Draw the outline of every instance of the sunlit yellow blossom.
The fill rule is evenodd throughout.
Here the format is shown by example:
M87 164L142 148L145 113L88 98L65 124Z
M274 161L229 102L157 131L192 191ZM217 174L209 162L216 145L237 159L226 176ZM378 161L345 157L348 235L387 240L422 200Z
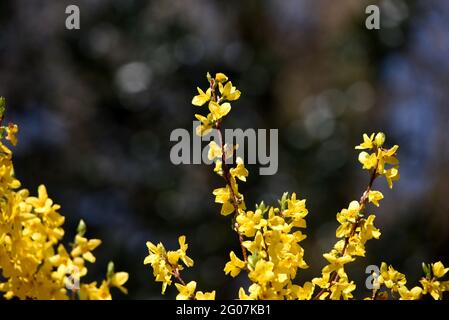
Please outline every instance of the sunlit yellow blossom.
M370 154L366 152L361 152L358 159L361 164L363 164L363 169L367 169L368 170L376 167L378 159L375 153Z
M442 262L440 261L437 262L432 264L432 273L434 277L438 278L442 278L449 270L449 268L445 268Z
M237 257L233 251L231 251L230 254L230 261L226 263L224 270L225 274L229 274L233 277L236 277L245 266L245 262L241 260Z
M127 290L123 285L127 282L129 278L129 274L126 272L118 272L113 274L110 281L110 285L111 287L115 287L117 288L124 293L127 294L128 291Z
M348 255L343 256L341 257L337 257L333 254L327 253L328 254L323 254L323 257L330 263L323 270L324 273L329 273L334 271L338 271L340 269L346 264L355 260L354 258Z
M239 99L241 94L242 93L233 86L231 81L229 81L223 86L220 82L219 86L219 90L224 100L233 101Z
M168 261L170 265L174 266L178 265L178 262L180 258L180 255L178 251L167 251L166 256Z
M418 287L417 286L409 290L405 286L401 286L398 290L400 297L401 300L419 300L422 294L422 288Z
M172 277L176 271L177 273L184 268L177 262L180 260L188 267L193 266L194 262L187 254L188 245L186 243L186 238L183 234L178 240L180 248L175 251L167 251L161 242L157 246L148 241L147 246L149 254L144 260L144 264L150 264L153 269L153 273L157 282L162 282L162 293L164 294L167 287L172 284Z
M275 276L273 269L274 266L272 262L267 261L263 260L259 260L256 264L254 270L249 273L249 278L255 282L260 283L258 284L264 285L268 282L272 280Z
M399 147L398 145L395 145L389 149L385 151L383 151L383 156L388 164L396 165L397 164L397 160L395 157L396 154Z
M387 181L390 189L393 187L393 181L399 180L400 176L399 171L397 168L390 168L392 169L385 170L385 172L384 174Z
M340 223L340 219L346 221L352 222L356 222L355 221L359 215L360 209L360 205L358 201L351 201L347 209L342 209L342 211L338 214L337 215L337 219Z
M290 289L293 299L304 300L310 300L312 297L314 290L314 284L311 282L306 282L303 287L302 287L298 285L292 285Z
M187 267L192 267L194 263L192 259L189 257L188 257L186 253L188 248L188 244L186 244L186 237L184 236L180 236L178 240L180 247L180 248L178 251L180 255L180 258L184 263Z
M359 233L355 232L354 235L348 237L337 242L334 246L335 251L339 253L343 252L344 248L346 248L346 254L350 256L365 256L365 250L364 241L363 243Z
M379 191L369 191L368 194L368 201L372 203L376 206L379 207L379 201L384 198L383 194Z
M37 209L41 213L43 213L50 210L53 204L53 202L48 196L46 188L43 184L38 187L38 197L27 197L26 202L30 204Z
M262 290L259 284L253 283L249 288L249 294L248 296L243 288L240 288L239 291L239 299L242 300L254 300L258 299L260 295Z
M225 74L221 73L216 73L215 80L218 82L222 83L227 81L228 79L228 78Z
M406 284L406 280L405 275L395 270L392 266L388 266L384 261L381 265L380 274L378 278L379 285L380 284L385 284L385 286L393 291L398 291L399 287L403 286Z
M317 286L324 289L325 288L329 288L331 284L330 283L331 272L323 272L322 270L322 274L321 277L317 277L312 279L312 283ZM320 296L320 300L322 298L324 298Z
M386 138L384 133L380 132L378 133L377 133L374 140L374 144L379 148L384 144Z
M81 256L86 260L92 263L95 262L96 258L93 255L91 251L93 250L101 244L101 240L97 239L93 239L89 240L79 235L78 234L75 238L75 245L72 251L71 250L71 255L74 257Z
M243 246L248 249L251 253L257 253L255 252L263 253L266 247L262 233L259 231L257 231L253 241L248 240L243 242Z
M173 271L171 265L167 263L166 256L166 251L163 245L160 242L157 246L152 243L148 241L146 244L149 252L149 254L144 260L144 264L150 264L153 269L153 273L155 277L155 281L162 282L162 294L164 294L167 286L171 285L172 281L171 280Z
M375 173L379 176L384 176L386 179L390 188L393 186L393 181L398 180L400 176L398 170L399 162L396 156L399 146L395 145L388 149L383 148L385 141L385 134L380 132L375 135L373 134L369 136L365 134L363 136L364 142L355 148L358 149L374 149L374 152L370 154L364 151L359 154L359 162L363 164L363 169L370 170L375 169Z
M216 160L215 163L214 172L221 176L223 176L224 172L223 173L222 161L220 160Z
M195 281L190 281L190 282L185 285L184 285L177 283L175 285L179 292L179 293L176 297L177 300L188 300L192 299L195 295L195 291L197 284Z
M234 207L232 203L231 202L231 192L228 186L227 186L223 188L214 189L213 193L215 196L215 202L218 203L222 204L221 214L224 215L228 215L234 212Z
M390 149L387 150L383 149L378 149L377 153L378 165L377 163L376 173L379 175L385 175L387 169L386 167L387 165L391 165L392 167L397 169L398 167L399 162L395 155L398 148L398 146L396 145Z
M239 225L239 231L248 237L252 237L255 235L256 231L267 225L267 220L263 219L261 210L256 210L255 212L249 211L243 213L237 216L236 220Z
M235 168L231 168L230 171L231 175L237 178L242 181L246 181L246 177L248 177L248 171L245 167L242 158L238 157L236 161L237 165Z
M307 216L308 212L308 211L306 207L306 200L302 200L296 199L296 193L292 193L291 197L287 201L287 208L283 213L284 216L292 219L292 226L300 228L306 228L307 224L305 219L303 219Z
M214 121L218 121L229 113L231 109L231 107L230 103L224 103L220 104L214 101L210 101L209 104L209 109L212 115L212 119L213 117Z
M216 158L221 158L222 156L222 149L215 141L211 141L209 144L208 158L209 160L213 160Z
M196 127L196 135L200 136L204 136L210 133L214 125L214 120L212 116L213 115L209 113L206 117L199 114L195 114L196 119L200 121L202 123Z
M342 299L347 300L353 298L352 292L356 289L356 285L352 282L354 281L348 282L347 276L344 276L340 277L338 282L330 286L330 293L329 298L333 300L338 300Z
M339 238L344 237L348 237L352 230L352 225L356 220L359 216L360 210L360 205L358 201L352 201L347 209L342 209L342 211L337 214L337 221L341 224L336 231L336 236Z
M201 291L197 291L195 295L195 300L215 300L216 291L208 292L204 292L204 293Z
M7 135L6 134L6 139L10 141L13 146L16 146L17 144L17 134L19 129L17 125L15 124L10 123L6 129Z
M420 282L423 288L422 294L430 294L434 300L441 300L443 296L443 292L447 290L446 286L441 282L437 280L433 279L430 279L424 278L420 280Z
M370 135L372 136L368 136L367 134L363 134L363 143L355 147L355 149L372 149L373 147L373 140L375 135L374 133Z
M268 222L268 226L273 230L280 231L284 233L289 233L292 227L290 224L288 224L284 218L275 214L273 209L271 208L269 212Z
M360 234L361 240L364 244L367 240L373 239L371 238L379 239L379 238L381 234L380 230L375 227L374 225L375 215L369 215L366 219L362 220L361 228L360 229Z
M252 297L249 295L247 295L244 288L240 288L238 293L239 299L240 300L254 300L258 297Z
M193 105L197 106L201 106L208 102L210 100L211 96L211 90L209 87L205 93L201 88L197 87L197 90L199 94L193 97L192 102Z
M80 288L80 299L83 300L111 300L111 296L109 288L106 281L103 281L100 287L97 288L97 283L93 282L89 284L83 284Z

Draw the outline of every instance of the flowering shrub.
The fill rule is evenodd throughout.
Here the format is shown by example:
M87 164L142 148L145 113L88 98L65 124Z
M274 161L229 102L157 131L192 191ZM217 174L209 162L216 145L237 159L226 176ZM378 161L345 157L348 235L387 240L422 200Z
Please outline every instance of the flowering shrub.
M17 143L18 126L13 123L6 126L0 126L0 274L0 290L6 299L17 298L26 299L111 299L110 288L115 287L126 293L124 285L129 275L125 272L114 272L113 262L109 263L106 279L98 287L97 282L79 284L80 278L84 277L88 271L86 263L94 263L96 259L92 251L102 243L99 239L85 239L86 225L82 220L78 227L77 234L72 244L68 247L61 243L64 233L63 225L64 217L58 212L61 207L48 197L47 191L44 185L39 186L37 196L31 196L27 189L21 189L21 183L15 176L11 150L3 143L6 138L14 147ZM0 125L3 120L5 108L5 100L0 97Z
M235 166L231 167L226 161L234 156L233 152L238 146L224 144L222 130L223 121L231 110L231 102L239 99L241 93L224 74L219 73L213 78L207 74L209 85L206 91L197 88L199 94L193 97L192 104L198 107L207 106L209 112L205 115L194 115L202 123L195 129L198 136L206 135L214 129L218 131L219 143L212 141L209 145L208 159L215 161L214 172L222 178L224 185L214 190L215 202L221 205L221 214L225 216L232 215L233 227L239 239L241 250L240 254L229 252L230 261L224 266L224 272L232 277L238 276L242 271L246 273L252 284L247 288L240 288L237 296L241 299L298 299L302 300L319 299L352 299L356 284L350 280L345 270L345 265L366 254L365 244L368 240L379 239L381 233L374 224L375 215L365 213L370 204L379 207L379 203L384 197L381 192L373 189L375 180L384 177L391 189L399 177L399 162L396 156L399 147L396 145L390 148L385 146L386 136L382 133L363 135L363 142L354 148L362 150L357 158L369 175L369 182L360 199L352 201L347 208L342 209L336 216L339 226L336 232L337 241L332 249L323 255L328 263L322 269L321 276L312 279L301 285L294 282L300 269L309 268L304 258L304 250L300 244L306 237L302 230L306 228L306 217L308 213L305 200L299 199L295 193L284 193L279 201L278 205L272 206L261 203L252 211L246 208L243 194L239 190L238 182L245 182L249 174L241 158L236 159ZM365 299L401 299L408 300L419 299L426 294L436 299L442 299L443 292L449 291L449 281L440 281L449 270L440 262L429 264L423 264L424 276L420 281L420 285L409 289L406 285L406 277L383 262L378 274L373 274L373 291L371 296ZM216 291L208 292L197 291L197 285L195 281L186 282L180 275L184 267L193 267L193 260L187 256L186 236L180 236L179 241L180 248L175 251L167 251L163 244L146 243L150 254L144 259L144 264L150 264L156 281L162 283L162 294L174 282L178 292L177 299L215 299Z
M303 300L352 299L356 286L345 271L345 266L366 254L365 246L368 240L379 239L381 233L374 224L375 215L366 213L369 205L379 206L384 194L374 189L375 180L384 177L391 189L399 177L398 146L386 147L384 133L363 134L363 142L354 148L361 150L358 157L363 169L368 171L369 181L359 200L354 200L336 215L339 226L336 231L337 241L331 250L323 255L328 263L322 268L321 275L301 284L296 283L297 274L302 269L308 268L301 242L305 240L306 217L308 213L306 201L295 194L284 193L276 205L268 205L262 202L252 210L247 209L243 195L239 190L239 183L245 182L249 174L242 159L238 157L232 166L229 162L238 146L228 145L223 141L222 126L225 118L231 110L231 102L239 99L241 94L224 73L219 73L213 78L208 74L209 87L205 92L198 87L198 94L192 99L192 104L199 107L208 106L208 115L194 115L201 123L196 129L196 133L201 136L206 135L214 129L218 131L218 142L212 141L209 145L208 159L215 161L214 171L222 180L224 185L212 191L216 202L221 206L220 213L224 216L232 216L233 227L240 244L241 252L229 252L230 260L224 267L225 274L236 277L245 272L252 284L247 288L239 288L238 299L298 299ZM124 285L128 279L127 272L115 272L113 262L109 263L105 279L101 282L79 283L87 273L87 263L94 263L96 259L92 251L102 243L99 239L86 239L86 223L80 221L75 238L68 246L62 243L64 217L59 213L60 207L49 198L45 185L39 186L37 196L31 196L27 189L22 189L20 181L16 178L12 160L12 151L4 144L5 140L14 147L17 143L18 126L14 124L2 125L6 102L0 97L0 291L6 299L111 299L111 287L127 293ZM435 300L442 299L444 292L449 291L449 281L443 279L449 270L439 261L431 264L423 264L424 275L419 286L407 287L406 276L383 262L378 272L373 274L373 293L367 299L394 299L415 300L429 294ZM166 250L163 244L147 242L149 253L143 263L151 265L156 282L162 282L162 294L174 283L178 292L177 299L195 299L200 300L215 299L217 293L198 291L196 281L185 282L181 274L184 268L193 266L194 262L187 254L188 245L185 236L180 236L178 250Z

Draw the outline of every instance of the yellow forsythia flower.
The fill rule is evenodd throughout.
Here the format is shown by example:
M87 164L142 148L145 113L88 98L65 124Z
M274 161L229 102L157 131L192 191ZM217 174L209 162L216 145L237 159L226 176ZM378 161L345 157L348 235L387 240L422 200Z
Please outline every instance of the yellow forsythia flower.
M178 276L179 271L183 270L183 266L179 262L181 259L185 266L189 267L193 266L194 262L191 258L187 256L187 251L188 247L185 236L180 236L178 240L180 248L175 251L167 251L161 242L157 246L148 241L146 244L149 252L149 254L144 260L144 264L150 264L153 269L153 273L157 282L162 282L162 294L165 293L167 286L171 285L173 276Z
M197 284L195 281L190 281L188 284L184 285L177 283L175 285L179 292L179 293L176 298L178 300L188 300L193 298L195 293L195 291Z
M110 285L111 287L115 287L117 288L125 294L129 293L128 292L126 288L123 285L128 281L129 277L128 273L126 272L118 272L113 274L110 281Z
M434 277L438 278L442 278L449 270L449 268L445 268L442 262L441 261L435 262L437 263L432 264L432 273Z
M404 286L400 286L402 287L399 287L398 291L400 295L400 299L403 300L417 300L421 297L423 289L417 286L409 290Z
M219 90L224 100L231 101L237 100L240 98L241 92L238 90L233 86L231 81L228 81L223 87L222 83L219 83Z
M106 281L103 281L101 285L97 289L97 283L93 282L89 284L85 284L81 285L80 292L80 299L83 300L111 300L111 296L110 292L109 287Z
M228 81L228 77L225 74L221 73L216 73L215 80L218 82L222 83Z
M195 300L215 300L215 291L209 292L204 292L204 293L201 291L197 291L195 295Z
M237 165L235 168L231 168L230 171L231 175L236 178L237 178L242 181L246 182L246 177L248 177L249 173L247 169L245 167L242 158L238 157L236 161Z
M201 89L198 87L197 86L197 90L199 94L192 98L192 104L196 106L201 106L208 102L210 100L210 96L211 92L210 88L205 92Z
M218 121L219 120L228 114L231 110L231 106L228 102L220 104L214 101L210 101L209 104L209 109L211 114L214 121Z
M17 144L17 136L16 136L18 132L18 126L15 124L10 123L6 129L7 134L6 139L10 141L13 146L16 146Z
M236 277L245 266L245 262L241 260L237 257L233 251L231 251L230 254L230 261L226 263L224 270L225 274L229 274L233 277Z
M399 287L403 286L406 284L406 280L405 275L395 270L392 266L388 266L384 261L381 265L380 274L378 278L378 280L380 284L385 284L385 286L395 292L398 291Z
M263 219L262 210L257 210L254 212L250 211L246 211L246 212L238 215L236 220L239 225L239 231L243 234L248 237L253 237L258 229L259 230L267 225L267 220Z
M213 160L216 158L221 158L222 156L222 149L215 141L211 141L209 144L208 158L209 160Z
M363 138L364 142L354 148L357 149L372 149L373 147L373 141L375 133L374 135L374 133L370 135L372 136L368 136L367 134L363 134Z
M368 201L372 203L376 206L379 207L379 201L384 198L383 194L379 191L369 191L368 196Z
M231 195L231 191L229 187L230 186L227 186L222 188L218 188L213 191L213 193L215 196L215 202L218 203L222 204L221 214L226 216L234 212L234 207L232 203Z
M93 250L101 244L101 240L97 239L93 239L89 240L79 235L76 235L75 240L75 245L72 251L71 250L71 255L74 257L82 256L83 258L84 259L92 263L94 263L96 260L95 256L93 255L91 251Z
M195 114L196 119L200 121L201 123L202 124L197 127L196 128L196 133L198 136L202 136L206 135L211 132L212 129L214 124L214 120L212 116L212 114L208 114L207 118L199 114Z

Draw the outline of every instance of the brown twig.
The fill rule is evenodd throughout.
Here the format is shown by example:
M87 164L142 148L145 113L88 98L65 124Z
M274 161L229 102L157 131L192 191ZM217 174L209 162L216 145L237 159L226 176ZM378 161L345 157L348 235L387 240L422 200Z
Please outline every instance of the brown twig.
M186 284L184 280L183 280L181 276L178 268L173 268L173 267L172 265L173 271L173 275L177 281L181 284L185 286Z
M223 177L230 191L231 195L231 201L234 208L235 218L238 214L239 210L239 205L240 201L237 196L236 192L233 188L231 181L231 176L229 168L226 163L226 152L225 147L221 125L221 121L218 121L215 126L218 132L219 137L219 141L222 153L221 160L222 161ZM238 230L239 226L237 222L235 222L233 227L238 235L244 261L246 265L248 260L247 255L247 250L243 245L244 239L242 234ZM215 91L215 83L213 79L210 81L211 95L211 99L216 102L217 99Z

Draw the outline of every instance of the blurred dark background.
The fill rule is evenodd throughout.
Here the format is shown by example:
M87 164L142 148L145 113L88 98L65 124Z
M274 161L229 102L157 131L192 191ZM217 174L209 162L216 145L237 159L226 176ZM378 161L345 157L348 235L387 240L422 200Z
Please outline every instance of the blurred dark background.
M109 259L116 261L116 269L130 272L129 296L114 295L126 299L174 298L176 289L169 289L163 298L160 294L160 283L154 283L151 268L142 264L147 252L145 241L162 242L169 248L177 248L177 236L187 235L190 254L197 264L183 275L188 280L197 280L200 291L217 289L217 298L235 298L240 285L247 285L245 275L233 280L222 272L231 249L238 250L237 238L231 230L230 219L221 216L210 192L223 184L207 165L173 165L170 161L170 132L177 127L191 130L195 110L190 102L197 86L206 87L205 72L225 72L243 93L226 123L230 127L279 129L279 170L275 176L259 176L257 166L251 166L248 183L240 185L249 208L262 200L274 204L284 191L297 192L309 209L307 239L303 243L310 268L299 276L301 281L318 275L325 262L321 255L335 243L336 213L360 196L368 181L367 172L361 169L354 146L359 143L364 132L385 131L389 144L400 144L401 180L389 191L384 180L375 183L385 196L379 209L370 207L382 232L381 240L371 240L367 246L368 255L349 268L350 276L357 281L360 298L368 294L364 286L366 265L387 261L409 276L409 283L415 283L421 274L421 261L448 263L449 219L449 141L446 127L449 122L449 2L440 0L392 1L327 0L237 1L176 0L170 1L114 0L56 1L2 0L0 4L0 94L8 99L7 120L20 125L19 144L15 150L16 175L35 194L38 184L45 183L52 198L62 206L61 213L66 216L66 243L70 242L80 218L88 224L87 236L103 239L103 244L96 250L97 262L89 268L88 280L98 280L104 276ZM381 30L367 30L365 9L368 4L378 4L381 9ZM81 30L67 30L65 9L68 4L77 4L81 11Z

